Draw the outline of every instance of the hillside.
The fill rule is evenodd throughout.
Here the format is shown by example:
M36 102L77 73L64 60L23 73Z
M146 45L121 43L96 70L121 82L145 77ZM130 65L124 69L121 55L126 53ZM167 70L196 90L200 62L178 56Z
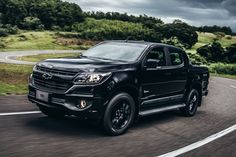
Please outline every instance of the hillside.
M66 50L73 49L85 49L91 46L96 43L97 43L97 41L93 42L88 40L77 39L73 37L69 38L64 38L60 36L58 32L50 31L22 31L18 34L14 35L10 35L6 37L0 37L0 42L5 46L0 47L0 51L26 50L39 50L58 49L62 49ZM196 52L196 49L204 45L212 43L217 37L215 34L211 33L206 33L198 32L198 42L189 50L186 51L191 52ZM226 47L232 44L236 43L236 36L235 36L226 35L217 41L221 43L223 47ZM71 34L71 32L60 32L60 34Z

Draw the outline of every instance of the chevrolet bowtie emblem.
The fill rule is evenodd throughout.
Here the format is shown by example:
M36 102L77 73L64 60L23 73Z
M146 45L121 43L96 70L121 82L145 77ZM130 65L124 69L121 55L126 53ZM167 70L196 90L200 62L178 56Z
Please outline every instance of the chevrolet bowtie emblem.
M49 80L47 79L52 79L53 75L52 75L48 73L44 73L42 76L43 78Z

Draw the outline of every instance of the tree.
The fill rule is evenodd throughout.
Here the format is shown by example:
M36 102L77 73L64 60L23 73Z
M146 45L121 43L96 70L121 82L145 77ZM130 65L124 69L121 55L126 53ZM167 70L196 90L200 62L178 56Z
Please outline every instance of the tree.
M28 21L29 23L30 18L26 19L28 17L34 17L35 21L37 17L47 29L49 29L53 26L57 26L64 27L68 25L70 25L70 26L75 22L81 22L85 19L84 18L81 8L77 4L66 2L59 0L1 0L0 3L0 8L2 16L2 20L3 24L9 24L16 25L22 28L26 27L25 26L24 24ZM32 21L33 19L31 19L31 23Z
M226 50L228 51L226 51L226 55L230 63L236 63L236 44L233 44L226 48Z
M227 60L225 56L225 51L224 49L219 42L214 42L210 45L205 45L197 49L197 53L203 57L208 61L218 62L222 62L227 61Z
M163 39L166 38L166 39L170 39L174 37L176 37L178 39L179 43L181 43L184 47L188 49L192 47L198 40L198 36L196 32L193 27L183 22L175 22L173 23L167 24L159 26L156 27L155 30L163 35Z

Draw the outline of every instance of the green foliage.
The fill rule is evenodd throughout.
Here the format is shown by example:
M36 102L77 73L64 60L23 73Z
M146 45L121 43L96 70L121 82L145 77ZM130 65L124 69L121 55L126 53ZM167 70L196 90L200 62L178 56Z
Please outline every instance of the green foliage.
M22 27L25 29L30 29L35 30L40 28L38 27L42 27L39 29L43 29L44 26L42 24L40 19L36 17L25 17L22 23Z
M18 32L18 27L17 26L13 26L8 24L6 25L0 24L0 37L5 37L9 35L10 34L17 34Z
M164 24L162 20L154 17L152 17L145 15L133 16L135 15L129 15L126 13L113 12L109 12L105 13L100 11L96 12L92 11L93 12L86 12L84 13L86 17L88 17L98 19L118 20L123 21L124 21L136 23L141 23L147 27L149 28L153 28L156 25Z
M183 22L177 21L172 22L174 23L168 24L167 24L156 27L156 32L160 32L161 35L162 33L162 38L170 39L174 37L176 37L177 38L179 43L183 45L184 47L188 49L192 47L193 45L197 43L198 39L198 35L192 26L190 26L187 24Z
M205 58L200 56L201 55L199 55L195 53L187 53L190 60L191 64L198 65L207 65L208 64Z
M53 26L58 26L62 27L73 24L75 22L80 22L84 20L83 14L81 9L77 4L65 2L60 0L0 0L1 19L4 24L9 24L16 25L22 28L26 26L32 26L33 27L29 29L34 29L35 25L41 23L46 27L44 28L49 29ZM40 27L42 28L42 24Z
M91 18L87 18L84 23L77 23L72 26L72 30L78 32L79 32L81 38L96 40L126 39L130 36L132 40L142 40L159 42L160 40L160 35L156 32L153 30L146 27L141 24L137 23L126 22L115 20L106 20L104 19L100 20L96 20Z
M236 63L236 44L234 44L230 45L230 46L226 48L226 56L228 59L230 63Z
M236 64L228 64L219 63L215 64L211 64L209 67L211 73L222 74L236 75Z
M183 49L185 48L183 44L179 42L179 41L177 37L172 37L168 39L166 38L165 38L162 40L160 41L163 43L176 46Z
M205 57L206 60L212 62L218 62L227 61L225 57L225 53L224 49L219 42L214 42L210 45L205 45L197 49L197 53L202 56Z
M222 27L218 26L214 25L215 26L203 26L196 29L200 32L211 32L209 33L221 32L229 35L233 35L234 34L231 29L232 28L224 26Z

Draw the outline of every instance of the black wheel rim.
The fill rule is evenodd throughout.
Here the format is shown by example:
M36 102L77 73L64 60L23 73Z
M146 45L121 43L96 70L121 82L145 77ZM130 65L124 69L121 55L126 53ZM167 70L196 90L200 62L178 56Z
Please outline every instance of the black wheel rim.
M193 113L196 109L197 107L198 97L196 93L195 93L191 95L189 103L189 109L190 113Z
M111 113L111 124L113 129L115 130L119 130L125 128L130 120L131 114L131 110L130 103L126 101L122 101L118 103L114 106L114 107Z

